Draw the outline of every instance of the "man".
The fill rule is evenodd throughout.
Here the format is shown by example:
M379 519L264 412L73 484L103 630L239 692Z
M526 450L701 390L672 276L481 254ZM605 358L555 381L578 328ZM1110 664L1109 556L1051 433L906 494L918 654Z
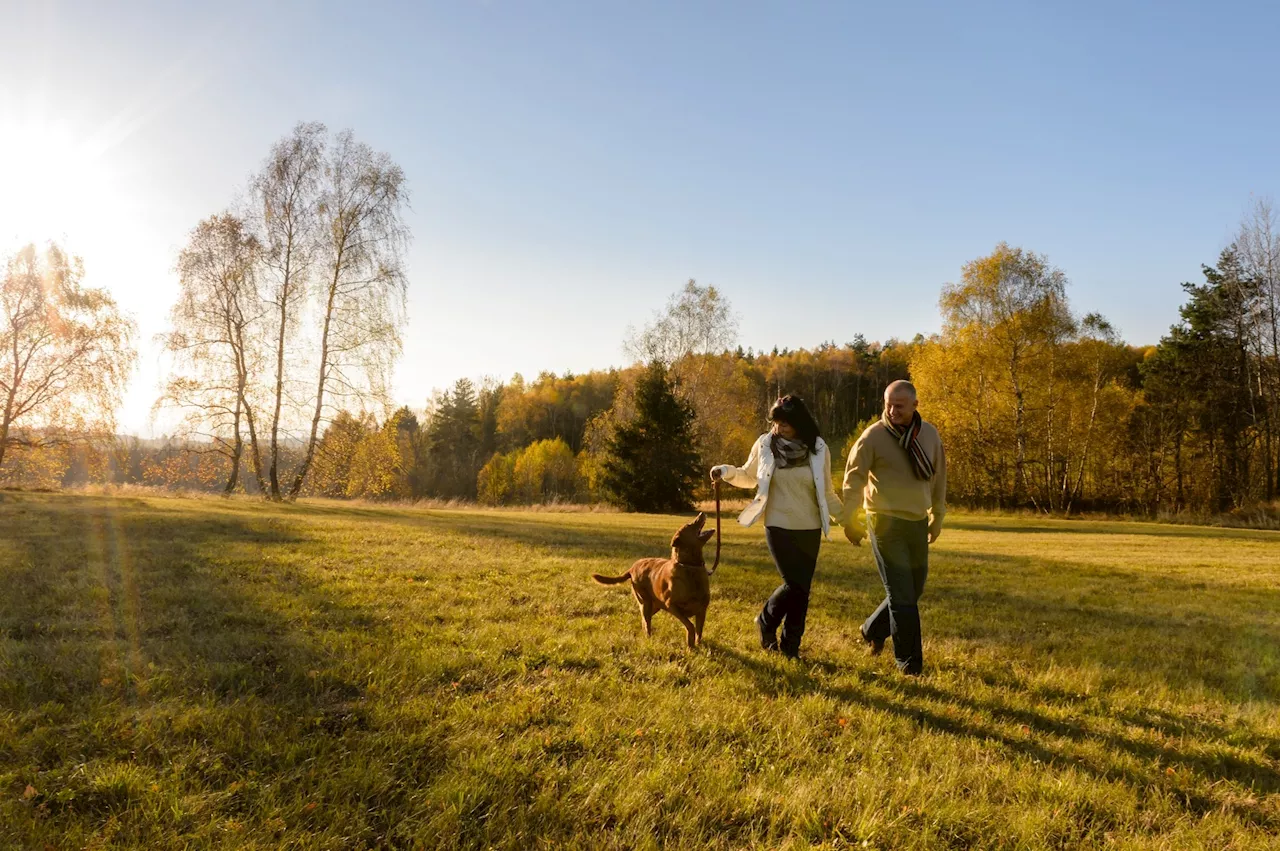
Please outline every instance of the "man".
M860 435L849 454L843 488L843 522L847 539L857 546L868 535L887 597L859 629L872 655L882 652L886 638L892 637L898 669L909 675L920 675L923 665L921 628L917 601L923 591L928 569L928 546L939 538L945 512L946 468L941 438L934 426L920 419L916 391L910 382L899 379L886 388L883 416ZM865 508L867 519L865 528L856 516L859 505Z

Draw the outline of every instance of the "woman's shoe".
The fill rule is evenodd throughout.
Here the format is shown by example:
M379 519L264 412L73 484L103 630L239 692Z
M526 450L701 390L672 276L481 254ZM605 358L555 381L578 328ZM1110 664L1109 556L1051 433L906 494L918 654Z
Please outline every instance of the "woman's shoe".
M755 616L755 623L758 629L761 646L764 650L770 651L778 649L778 643L776 635L776 628L770 630L765 624L763 612Z

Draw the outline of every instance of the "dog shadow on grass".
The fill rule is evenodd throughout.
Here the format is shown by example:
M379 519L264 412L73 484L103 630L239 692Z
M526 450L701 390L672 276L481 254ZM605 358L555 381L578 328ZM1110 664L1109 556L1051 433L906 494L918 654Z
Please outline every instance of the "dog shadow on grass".
M936 733L980 741L1015 756L1032 759L1047 766L1079 770L1103 782L1122 782L1140 793L1158 789L1176 793L1171 797L1190 815L1201 817L1224 810L1254 828L1280 830L1280 813L1266 800L1280 791L1280 777L1269 759L1235 753L1206 754L1143 738L1090 727L1087 722L1117 717L1116 712L1076 706L1078 720L1055 717L997 699L974 697L935 685L929 678L915 679L864 667L845 668L817 659L781 668L770 658L717 643L712 645L718 665L748 673L759 695L773 697L816 695L841 703L882 712ZM1193 733L1200 742L1229 748L1241 743L1264 750L1273 761L1279 743L1274 739L1162 711L1157 719L1131 713L1127 721L1159 721L1166 733ZM1146 770L1084 749L1101 744L1107 753L1125 754L1153 767ZM1012 678L1005 683L1011 691L1038 688ZM1189 776L1198 780L1194 788L1180 782Z

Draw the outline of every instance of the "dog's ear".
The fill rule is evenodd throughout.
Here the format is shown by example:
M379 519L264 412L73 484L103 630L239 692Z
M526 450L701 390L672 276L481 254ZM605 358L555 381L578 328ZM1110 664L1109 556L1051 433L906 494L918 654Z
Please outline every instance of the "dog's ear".
M711 529L701 532L698 536L701 542L705 544L707 542L715 535L715 529Z

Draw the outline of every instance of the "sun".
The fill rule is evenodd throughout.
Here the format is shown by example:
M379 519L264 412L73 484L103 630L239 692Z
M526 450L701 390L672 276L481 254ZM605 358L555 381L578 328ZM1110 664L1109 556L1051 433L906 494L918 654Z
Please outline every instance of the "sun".
M71 125L54 122L28 120L11 123L0 138L0 243L11 246L31 242L42 244L49 241L77 243L97 228L110 227L110 180L100 151L94 149L90 135L77 133Z

